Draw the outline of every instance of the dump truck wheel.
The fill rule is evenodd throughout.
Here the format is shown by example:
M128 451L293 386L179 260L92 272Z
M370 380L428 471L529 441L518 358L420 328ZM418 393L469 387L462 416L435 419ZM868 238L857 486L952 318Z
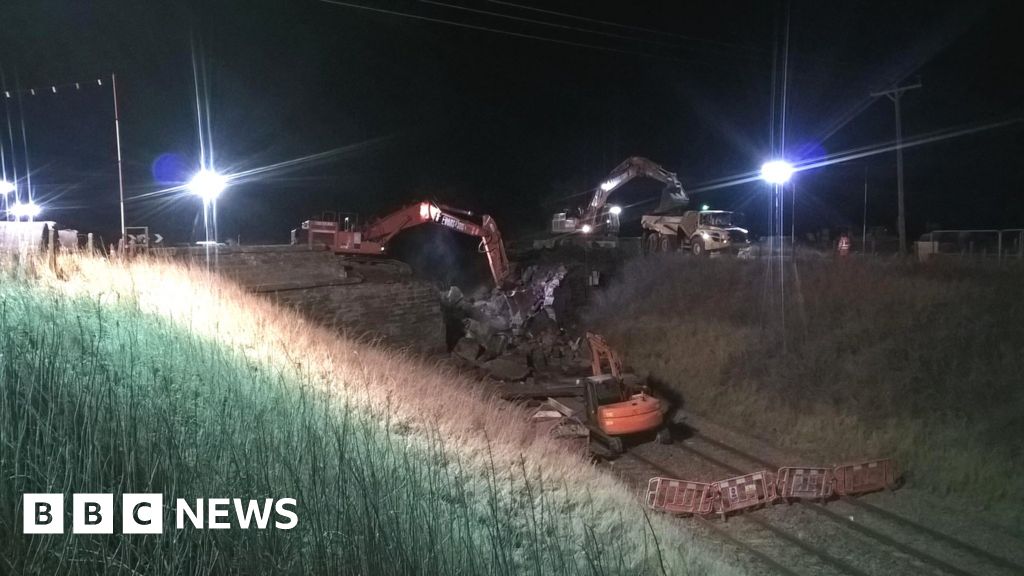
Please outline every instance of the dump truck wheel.
M647 233L644 238L644 242L643 246L645 254L653 254L658 252L658 235L655 233Z
M663 235L660 240L660 252L674 252L677 248L674 236Z
M705 249L704 244L702 239L697 239L692 242L691 247L691 251L693 255L699 257L705 255Z

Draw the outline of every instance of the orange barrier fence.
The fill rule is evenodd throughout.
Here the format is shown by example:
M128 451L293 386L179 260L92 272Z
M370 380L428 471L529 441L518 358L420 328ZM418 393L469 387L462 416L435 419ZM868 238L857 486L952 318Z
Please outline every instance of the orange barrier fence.
M652 509L678 515L705 515L712 512L714 503L710 484L704 483L683 481L660 477L656 477L649 480L646 502L648 507Z
M823 467L793 466L779 468L777 474L764 470L710 483L706 483L655 476L649 480L645 504L653 510L679 515L707 515L715 513L724 518L728 514L773 503L777 500L815 500L823 502L834 495L847 496L895 488L899 478L895 459L879 459L857 463Z

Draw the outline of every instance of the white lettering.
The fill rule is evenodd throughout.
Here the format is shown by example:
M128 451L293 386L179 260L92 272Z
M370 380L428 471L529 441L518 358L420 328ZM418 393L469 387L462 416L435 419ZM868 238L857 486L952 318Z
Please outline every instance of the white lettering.
M277 501L275 505L275 510L278 515L290 519L290 522L275 522L275 527L279 529L286 530L292 529L297 525L298 521L297 515L294 511L287 508L290 505L293 509L296 505L296 500L291 498L285 498Z
M227 508L230 503L229 499L225 498L212 498L207 500L208 506L208 529L226 529L230 528L230 522L219 521L218 518L227 518L229 515L229 511Z
M242 499L235 498L233 502L240 528L244 529L248 529L253 517L255 517L257 529L266 529L270 516L271 510L273 503L273 499L265 499L262 509L260 508L257 500L249 500L243 512Z
M184 529L184 516L188 516L193 526L200 529L204 527L204 523L203 498L197 498L195 512L190 507L187 500L180 498L176 500L176 529Z

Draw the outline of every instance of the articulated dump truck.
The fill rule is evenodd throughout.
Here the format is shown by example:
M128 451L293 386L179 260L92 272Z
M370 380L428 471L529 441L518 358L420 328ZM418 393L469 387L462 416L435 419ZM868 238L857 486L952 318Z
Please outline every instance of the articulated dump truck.
M712 253L730 253L743 256L751 250L748 230L740 227L740 215L734 212L717 210L702 210L700 211L687 211L680 215L668 215L654 214L642 216L641 223L643 230L643 248L646 253L661 252L687 251L696 256L700 256Z

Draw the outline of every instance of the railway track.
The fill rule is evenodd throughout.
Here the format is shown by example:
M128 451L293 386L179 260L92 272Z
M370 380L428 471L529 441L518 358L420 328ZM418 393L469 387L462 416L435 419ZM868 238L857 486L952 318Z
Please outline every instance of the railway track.
M865 576L872 573L857 568L842 558L833 555L789 530L780 527L771 521L754 514L733 516L728 524L698 517L678 519L682 522L697 522L700 528L725 541L739 552L752 558L755 564L768 569L769 573L789 576L818 575L844 575ZM646 488L646 479L653 476L679 476L677 471L656 460L638 455L635 450L626 453L616 461L615 472L625 479Z
M966 542L934 529L857 498L841 496L840 501L859 510L876 516L894 524L924 535L944 546L948 546L982 560L993 567L999 568L1014 574L1024 574L1024 566L973 544ZM778 465L750 454L733 446L695 431L691 437L724 452L730 453L742 459L768 469L778 469ZM825 515L830 519L843 521L843 517L827 509L822 504L801 501L801 505L808 506L816 512ZM701 453L691 445L682 442L678 447L696 454L708 461L715 460L712 456ZM938 561L946 571L956 574L970 574L952 566L945 566L942 561ZM914 555L919 553L893 541L891 545L910 555ZM741 469L729 466L730 471L738 471ZM726 463L718 462L721 466L726 467Z
M821 504L801 501L792 508L779 511L772 509L730 517L728 525L703 519L697 521L702 527L754 559L762 566L780 574L913 574L928 573L961 576L978 576L992 574L1024 574L1024 565L859 499L844 497L826 507ZM780 466L698 432L672 446L639 447L629 452L613 465L621 476L643 487L651 475L690 479L694 476L680 470L679 455L685 454L712 467L719 478L723 472L739 475L761 468L773 470ZM844 514L842 510L865 514L876 520L868 523L854 522L852 514ZM802 517L794 521L792 513L797 510L803 511ZM825 519L830 529L812 519ZM736 460L746 463L747 467L736 466ZM809 523L815 524L815 530L807 530Z

